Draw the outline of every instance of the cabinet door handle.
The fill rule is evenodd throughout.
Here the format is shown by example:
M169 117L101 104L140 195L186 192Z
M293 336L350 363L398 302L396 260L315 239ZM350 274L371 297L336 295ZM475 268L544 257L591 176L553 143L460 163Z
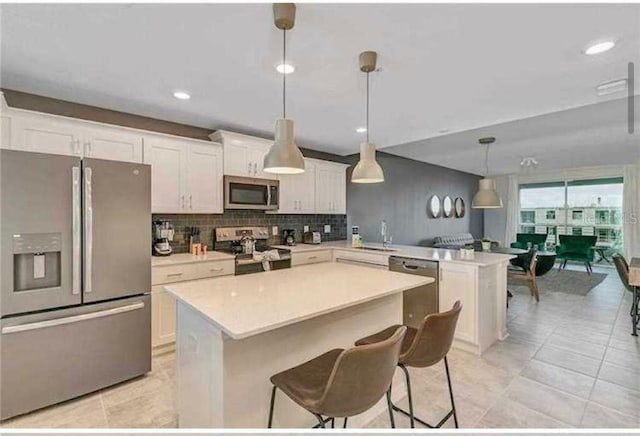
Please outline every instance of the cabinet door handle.
M209 272L222 272L223 270L223 268L214 268L209 270L211 271Z
M317 259L317 256L313 255L315 256L309 256L308 259L311 260Z
M171 273L167 274L167 277L179 277L183 275L183 273Z
M192 195L189 195L189 209L192 209Z
M254 175L257 175L257 163L254 163Z
M185 207L185 197L183 194L181 197L181 209L184 209Z
M251 162L249 162L248 165L248 173L250 176L252 172L251 167Z

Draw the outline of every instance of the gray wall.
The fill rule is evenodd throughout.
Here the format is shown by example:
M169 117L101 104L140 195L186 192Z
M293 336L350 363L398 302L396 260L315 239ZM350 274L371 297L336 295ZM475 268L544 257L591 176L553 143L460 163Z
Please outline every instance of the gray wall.
M347 233L350 235L352 225L358 225L365 242L381 242L380 227L382 219L386 220L389 232L393 237L393 243L412 245L429 245L432 239L438 235L470 232L477 238L483 237L484 217L481 210L472 210L470 204L477 187L479 176L379 152L377 158L384 171L386 181L381 184L347 184L347 216L348 224ZM427 201L433 193L440 196L461 197L465 200L467 215L462 218L430 218L427 214ZM346 161L353 164L357 163L359 155L348 156ZM353 166L347 171L349 181Z

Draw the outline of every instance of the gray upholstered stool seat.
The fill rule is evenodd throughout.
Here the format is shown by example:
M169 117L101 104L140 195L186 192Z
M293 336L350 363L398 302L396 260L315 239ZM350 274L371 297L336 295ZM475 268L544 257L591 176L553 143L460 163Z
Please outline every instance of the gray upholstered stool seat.
M462 304L457 300L450 311L426 315L418 329L407 327L407 332L404 337L397 365L403 370L406 380L409 405L409 412L391 403L392 409L409 416L411 427L415 428L414 420L428 427L435 428L441 427L452 415L457 429L458 424L448 364L446 356L450 349ZM424 368L434 365L442 360L444 364L452 409L435 425L431 425L415 416L414 412L410 378L408 367ZM356 345L370 345L388 338L400 326L394 325L380 332L356 341Z
M314 415L318 421L317 427L324 427L328 421L333 425L336 417L344 417L344 428L348 417L357 415L371 408L386 394L391 426L395 427L390 396L390 388L406 330L405 326L398 326L384 339L371 344L344 349L334 349L306 362L281 372L271 377L273 386L269 414L268 427L272 428L276 392L278 388L299 405Z

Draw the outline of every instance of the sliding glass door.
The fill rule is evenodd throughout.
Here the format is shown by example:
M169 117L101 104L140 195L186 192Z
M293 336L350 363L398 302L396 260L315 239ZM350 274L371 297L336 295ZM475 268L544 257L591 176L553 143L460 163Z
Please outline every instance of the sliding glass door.
M605 178L607 179L568 180L545 183L525 184L520 185L520 214L519 233L529 233L548 234L547 243L550 247L558 243L557 237L562 234L577 235L594 235L598 237L597 247L601 255L609 252L622 252L622 204L623 178Z

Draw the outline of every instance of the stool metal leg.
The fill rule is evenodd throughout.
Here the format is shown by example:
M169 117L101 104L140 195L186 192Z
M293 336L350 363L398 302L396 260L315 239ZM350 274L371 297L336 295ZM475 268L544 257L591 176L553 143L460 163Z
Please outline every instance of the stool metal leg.
M444 362L447 379L450 397L455 426L457 428L459 428L458 423L457 415L455 406L451 383L450 375L447 358L445 355L444 360Z
M272 424L274 409L275 398L277 387L273 385L270 403L270 408L268 422L268 428L272 428Z
M630 313L632 321L632 336L638 336L637 330L640 319L640 313L639 309L640 301L640 292L639 287L635 286L633 292L633 297L631 309Z
M348 418L346 417L345 416L343 424L343 428L347 428L347 422Z
M395 428L395 422L393 412L393 404L391 400L391 386L390 386L386 394L388 409L390 418L391 428Z
M409 408L410 427L415 428L414 416L414 412L411 387L410 376L408 370L405 366L401 364L400 366L403 371L405 375L407 391L408 396Z
M319 421L318 425L313 428L321 427L319 428L325 428L325 421L322 417L322 416L318 414L314 414L318 420Z

